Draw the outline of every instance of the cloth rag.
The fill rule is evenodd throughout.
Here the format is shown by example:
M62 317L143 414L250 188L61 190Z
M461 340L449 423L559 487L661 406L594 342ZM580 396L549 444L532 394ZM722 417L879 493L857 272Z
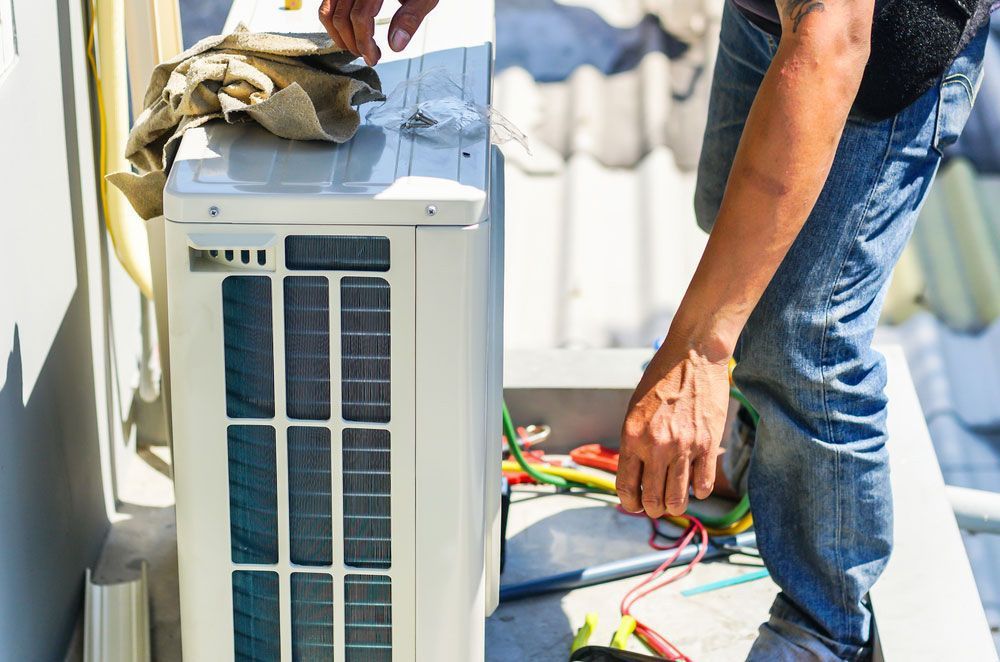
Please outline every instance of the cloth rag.
M187 130L218 118L230 123L255 121L276 135L288 139L345 142L355 134L361 120L355 105L384 99L378 75L372 68L352 63L356 56L335 45L326 35L254 33L241 24L230 34L209 37L154 69L143 103L144 109L136 120L126 143L126 157L139 173L125 171L108 175L106 180L118 188L144 220L163 214L163 187L183 135Z

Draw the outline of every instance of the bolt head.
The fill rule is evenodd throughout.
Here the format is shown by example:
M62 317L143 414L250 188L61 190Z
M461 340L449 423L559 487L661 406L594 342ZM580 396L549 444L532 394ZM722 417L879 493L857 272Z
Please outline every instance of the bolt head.
M428 205L425 211L427 216L433 216L437 214L438 210L436 206L434 205Z
M218 217L220 213L220 209L216 206L213 206L209 208L209 213L210 217Z

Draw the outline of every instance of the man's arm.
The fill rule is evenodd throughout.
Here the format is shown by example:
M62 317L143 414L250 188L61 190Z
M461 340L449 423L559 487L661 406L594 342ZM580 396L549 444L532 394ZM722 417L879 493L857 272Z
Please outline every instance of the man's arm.
M727 364L740 332L809 215L825 183L868 59L874 0L777 0L783 35L749 114L711 237L663 345L647 369L634 394L623 427L621 457L617 485L623 506L632 511L646 510L648 516L679 515L687 508L689 484L700 499L711 493L728 398Z
M374 39L375 18L382 6L384 0L322 0L319 10L319 19L335 43L358 56L362 56L369 66L376 64L382 55ZM397 52L404 49L426 16L437 4L439 0L400 0L401 5L392 18L388 31L390 47Z

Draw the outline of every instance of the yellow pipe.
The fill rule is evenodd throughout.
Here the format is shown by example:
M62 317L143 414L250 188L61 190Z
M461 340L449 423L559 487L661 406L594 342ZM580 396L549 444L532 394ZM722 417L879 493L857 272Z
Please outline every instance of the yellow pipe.
M607 477L564 467L558 467L550 465L535 464L531 466L543 473L560 477L614 494L616 493L615 482ZM708 534L714 536L731 536L742 532L750 528L753 524L752 515L748 513L742 518L725 528L705 527ZM678 526L687 527L691 521L687 518L682 516L666 516L664 519ZM512 461L503 461L501 470L508 471L522 471L520 465Z
M95 83L99 120L100 138L99 161L100 193L105 222L119 261L146 298L153 298L151 270L146 231L143 221L134 212L121 192L107 185L104 176L110 172L126 170L130 168L124 154L129 125L125 40L124 7L122 0L94 0L91 9L91 33L88 42L88 54Z

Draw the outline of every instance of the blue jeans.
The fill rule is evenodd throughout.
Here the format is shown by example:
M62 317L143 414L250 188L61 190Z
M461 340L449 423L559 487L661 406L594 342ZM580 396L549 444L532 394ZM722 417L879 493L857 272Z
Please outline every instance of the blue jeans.
M983 29L932 89L894 117L878 122L849 118L831 170L817 204L746 325L737 347L736 382L762 416L749 468L748 485L761 555L781 591L747 659L754 661L865 659L870 655L871 614L865 594L883 571L892 547L892 502L886 446L886 372L883 357L870 347L893 267L903 250L940 161L942 149L956 140L968 117L981 77L981 65L988 30ZM776 39L756 27L726 3L694 203L699 223L707 231L713 225L748 112L777 47Z

